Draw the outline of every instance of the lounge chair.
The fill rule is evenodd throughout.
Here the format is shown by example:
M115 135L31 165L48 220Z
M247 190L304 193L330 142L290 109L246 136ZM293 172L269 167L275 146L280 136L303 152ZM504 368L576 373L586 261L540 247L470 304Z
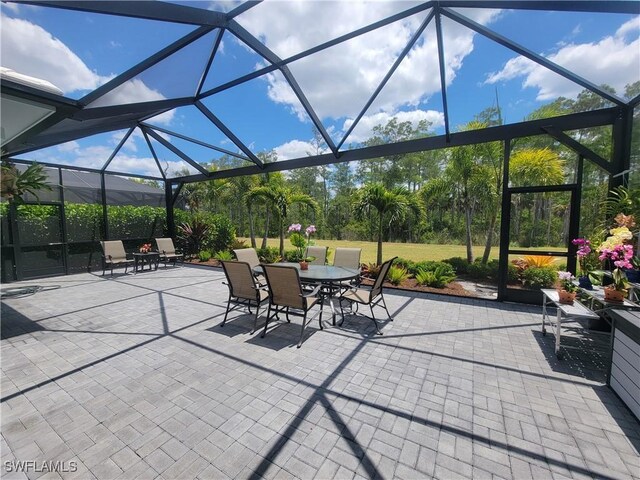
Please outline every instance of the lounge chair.
M327 251L328 247L316 246L310 246L306 248L305 257L314 257L314 261L308 262L313 265L325 265L327 256Z
M237 261L221 261L227 280L227 282L222 282L229 286L229 297L225 314L221 327L225 326L229 312L237 308L244 306L248 308L250 315L252 306L256 309L252 334L257 328L257 321L260 307L262 303L268 300L269 296L265 288L257 285L249 263Z
M109 267L111 271L111 275L113 275L113 268L115 267L124 265L125 269L125 275L127 272L128 266L133 264L135 260L127 258L127 257L122 240L113 240L111 241L100 241L103 252L103 271L102 275L104 276L107 267Z
M242 249L237 249L233 250L234 253L238 261L248 263L253 272L254 276L260 285L266 285L266 281L263 275L254 273L253 270L254 268L260 265L259 258L255 249L253 248L246 248Z
M176 265L177 261L184 262L184 255L176 251L172 238L157 238L155 239L158 251L160 255L160 260L164 263L166 268L167 263L172 262Z
M382 336L382 333L379 329L377 321L374 314L373 307L381 302L388 316L389 321L394 321L387 308L383 293L383 283L393 262L398 257L393 257L382 264L377 278L371 288L353 288L344 293L341 297L340 307L343 319L340 325L344 322L344 310L342 306L342 300L346 300L354 304L368 305L371 311L371 317L363 315L373 321L377 333Z
M297 348L301 346L306 325L319 315L319 325L322 330L322 298L316 296L320 289L320 284L311 293L304 293L302 287L297 269L294 267L274 265L263 265L264 270L269 290L269 307L262 337L266 334L269 321L273 318L278 318L278 313L285 313L287 321L290 322L289 315L299 316L303 318L300 336ZM307 321L307 315L310 309L319 302L319 308L317 313Z

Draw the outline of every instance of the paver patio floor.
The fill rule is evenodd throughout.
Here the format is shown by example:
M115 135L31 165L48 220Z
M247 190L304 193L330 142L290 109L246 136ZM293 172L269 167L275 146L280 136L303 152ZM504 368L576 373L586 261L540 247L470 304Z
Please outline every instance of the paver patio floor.
M540 335L541 308L476 300L392 292L385 295L395 322L383 324L384 336L376 336L370 320L348 316L343 326L320 329L312 322L301 349L296 349L301 319L276 324L264 338L252 333L253 316L232 314L225 328L220 327L228 294L221 270L186 266L136 274L106 276L83 274L12 284L41 286L37 293L2 299L1 388L2 465L4 478L297 478L440 478L639 478L640 424L604 383L606 355L590 337L580 340L586 352L569 353L561 363L553 356L553 337ZM14 471L18 461L36 461L26 474ZM58 472L39 472L47 461L58 462Z

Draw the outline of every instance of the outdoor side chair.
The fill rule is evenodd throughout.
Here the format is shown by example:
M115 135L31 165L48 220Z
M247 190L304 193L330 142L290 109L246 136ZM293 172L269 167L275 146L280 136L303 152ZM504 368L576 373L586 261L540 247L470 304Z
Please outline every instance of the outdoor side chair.
M100 241L103 252L103 271L102 275L104 276L107 267L110 267L111 275L113 275L113 268L115 267L124 265L125 269L125 275L127 272L128 266L133 264L134 260L128 258L122 241L120 240L113 240L109 241Z
M234 249L233 251L238 261L248 263L252 271L256 267L260 265L259 258L255 249L253 248L245 248L243 249ZM259 274L253 273L256 279L260 285L266 285L266 281L263 275Z
M184 262L184 255L176 251L172 238L156 238L155 241L156 241L157 249L160 255L160 260L164 263L166 268L167 263L172 262L176 265L177 261Z
M340 303L342 318L341 326L344 321L344 310L342 304L342 300L350 301L351 305L356 304L368 305L371 311L371 318L363 314L363 316L371 319L375 326L377 334L382 335L375 317L373 307L377 305L381 302L388 316L389 321L394 321L387 308L383 293L383 283L393 262L398 257L394 257L382 263L378 276L370 289L366 288L353 288L349 290L341 296ZM355 311L357 312L357 307Z
M296 348L300 348L304 337L304 329L315 317L319 315L319 326L322 331L322 313L323 299L317 295L320 289L320 284L312 291L308 293L303 292L298 271L295 267L274 265L263 265L269 291L269 307L262 337L266 334L269 322L272 318L279 319L278 314L283 312L290 323L289 315L302 316L300 338ZM309 310L319 302L319 309L317 313L307 320Z
M306 248L305 257L314 257L314 261L308 262L312 265L325 265L327 256L328 247L316 246L310 246Z
M256 284L250 264L246 262L234 261L221 261L227 282L222 282L229 287L229 297L224 319L220 326L224 327L230 312L235 309L245 306L252 315L251 306L256 308L252 333L256 331L259 312L261 304L269 299L269 295L265 288Z
M337 247L335 251L333 265L346 268L356 269L360 269L361 248L353 248ZM360 277L349 281L339 283L340 288L347 289L353 286L358 286L360 283Z

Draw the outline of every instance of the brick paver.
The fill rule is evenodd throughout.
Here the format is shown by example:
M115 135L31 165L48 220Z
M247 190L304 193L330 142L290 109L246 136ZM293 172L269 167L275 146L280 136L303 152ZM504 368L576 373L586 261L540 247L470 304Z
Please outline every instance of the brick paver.
M221 270L186 266L141 274L105 276L86 274L23 282L43 287L36 294L2 298L1 452L4 478L341 478L617 478L640 478L640 424L604 383L606 355L584 342L585 352L569 353L561 363L553 355L553 338L540 335L540 308L412 293L387 293L387 303L396 321L383 324L384 336L376 336L370 320L348 316L342 327L310 325L301 349L296 349L300 319L274 324L264 339L252 333L252 315L235 315L221 328L227 294ZM17 462L34 462L40 471L16 472ZM42 469L57 463L56 474Z

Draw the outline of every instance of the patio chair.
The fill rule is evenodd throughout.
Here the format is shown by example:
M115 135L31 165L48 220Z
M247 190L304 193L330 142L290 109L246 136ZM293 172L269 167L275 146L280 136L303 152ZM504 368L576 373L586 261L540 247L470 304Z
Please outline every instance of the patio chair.
M325 265L327 256L327 251L328 247L316 246L310 246L306 248L305 257L314 257L314 261L308 262L313 265Z
M333 265L353 269L360 269L361 248L352 248L336 247ZM360 277L359 277L347 282L340 282L340 287L349 288L352 286L358 286L360 283Z
M298 272L295 267L272 265L263 265L269 291L269 307L262 337L266 334L269 322L273 318L278 319L278 313L285 313L287 321L290 322L289 315L302 316L302 323L300 337L297 348L301 346L306 325L319 315L319 326L322 331L322 298L317 296L320 289L320 284L311 292L304 294ZM308 311L319 302L319 311L307 321Z
M120 266L124 265L126 275L128 266L133 264L135 260L127 258L123 243L121 240L113 240L111 241L100 241L103 252L103 271L102 275L104 276L107 267L110 267L111 275L113 275L113 270L114 266Z
M220 326L224 327L229 313L233 310L245 306L251 315L251 306L256 308L252 333L256 331L259 312L261 304L269 299L269 295L265 288L257 285L249 263L237 261L221 261L227 282L222 282L229 287L229 297L224 319Z
M155 241L156 241L157 249L160 255L160 260L164 263L166 268L167 263L172 262L176 265L178 260L184 263L184 255L176 251L172 238L156 238Z
M373 320L377 333L382 336L382 332L379 330L378 323L375 317L373 307L381 302L388 316L389 321L394 321L387 308L383 293L383 284L389 270L393 262L398 257L393 257L382 264L377 278L371 288L352 288L342 295L340 305L342 316L341 326L344 321L344 310L342 304L342 300L346 300L350 302L352 306L356 303L356 313L358 304L368 305L371 311L371 317L362 315Z
M243 249L234 249L233 251L238 261L248 263L252 271L254 276L258 282L262 286L266 285L266 280L262 274L257 274L252 270L256 267L260 265L260 262L256 250L253 248L245 248Z

